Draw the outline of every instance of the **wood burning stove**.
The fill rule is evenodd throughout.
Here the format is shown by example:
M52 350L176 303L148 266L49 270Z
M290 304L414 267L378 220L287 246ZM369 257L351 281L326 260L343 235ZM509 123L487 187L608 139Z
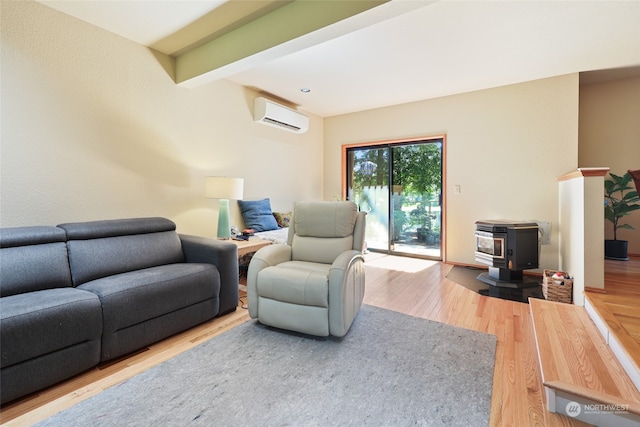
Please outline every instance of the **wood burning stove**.
M537 268L539 260L538 227L537 223L506 220L484 220L476 222L476 229L475 234L476 240L475 261L488 266L490 272L479 274L478 279L492 286L514 288L522 288L540 285L537 281L525 280L523 274L523 270Z

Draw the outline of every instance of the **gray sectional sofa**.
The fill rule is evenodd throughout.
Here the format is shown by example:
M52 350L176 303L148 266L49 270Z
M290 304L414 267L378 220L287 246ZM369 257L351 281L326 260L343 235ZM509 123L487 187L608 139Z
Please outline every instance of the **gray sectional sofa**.
M0 229L0 399L2 404L54 384L109 360L119 357L220 315L236 310L238 302L238 270L237 247L234 243L178 234L175 223L163 218L126 219L62 224L56 227L43 226Z

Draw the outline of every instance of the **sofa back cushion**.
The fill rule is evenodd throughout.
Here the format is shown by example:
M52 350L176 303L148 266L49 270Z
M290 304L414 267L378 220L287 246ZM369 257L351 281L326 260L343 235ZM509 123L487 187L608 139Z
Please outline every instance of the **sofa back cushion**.
M45 226L35 226L33 227L24 227L4 228L0 229L0 296L4 297L29 292L55 288L72 287L64 231L55 227Z
M107 276L167 264L184 262L184 256L175 223L165 218L135 218L133 219L124 219L62 224L58 226L66 232L70 267L74 286Z

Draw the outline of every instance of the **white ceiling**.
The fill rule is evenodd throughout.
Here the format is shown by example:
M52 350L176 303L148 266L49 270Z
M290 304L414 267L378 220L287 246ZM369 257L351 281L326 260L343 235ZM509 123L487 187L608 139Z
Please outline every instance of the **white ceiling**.
M330 34L330 28L303 37L313 37L316 42L304 44L304 48L283 50L281 55L267 55L225 77L230 81L268 93L297 105L302 109L324 117L483 89L576 72L633 67L634 74L640 65L640 1L457 1L393 0L347 20L356 23L348 33L342 31L330 36L318 37L320 33ZM242 24L289 1L203 0L99 0L87 1L41 0L42 3L141 44L171 55L182 52L208 36ZM186 28L198 28L186 37ZM309 93L301 93L303 86L312 89ZM229 12L229 3L233 3L235 14Z

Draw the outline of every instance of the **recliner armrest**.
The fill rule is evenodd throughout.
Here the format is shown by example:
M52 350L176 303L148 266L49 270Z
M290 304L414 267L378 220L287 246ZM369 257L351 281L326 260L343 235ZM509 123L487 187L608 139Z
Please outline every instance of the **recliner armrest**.
M239 276L237 246L233 243L197 236L179 234L186 263L205 263L212 264L216 266L220 275L220 315L235 310L238 303L238 292Z
M340 254L332 264L329 274L329 292L331 299L335 298L334 304L340 304L344 296L345 288L345 280L348 276L349 269L356 263L364 263L364 256L360 251L350 250Z
M291 246L283 244L273 244L259 249L252 258L252 262L255 260L265 264L265 267L280 264L280 263L290 261L292 254L291 250Z
M361 259L364 263L364 257L360 251L354 250L350 250L342 253L335 259L331 266L331 270L338 269L343 270L347 270L348 268L355 259Z
M331 335L340 337L345 335L361 306L364 295L364 257L361 251L354 250L349 250L340 254L333 263L329 272L329 331Z
M247 296L249 313L252 318L257 317L258 302L256 285L258 273L265 268L289 261L291 260L292 249L291 246L283 244L273 244L275 245L266 246L258 250L251 259L247 275Z

